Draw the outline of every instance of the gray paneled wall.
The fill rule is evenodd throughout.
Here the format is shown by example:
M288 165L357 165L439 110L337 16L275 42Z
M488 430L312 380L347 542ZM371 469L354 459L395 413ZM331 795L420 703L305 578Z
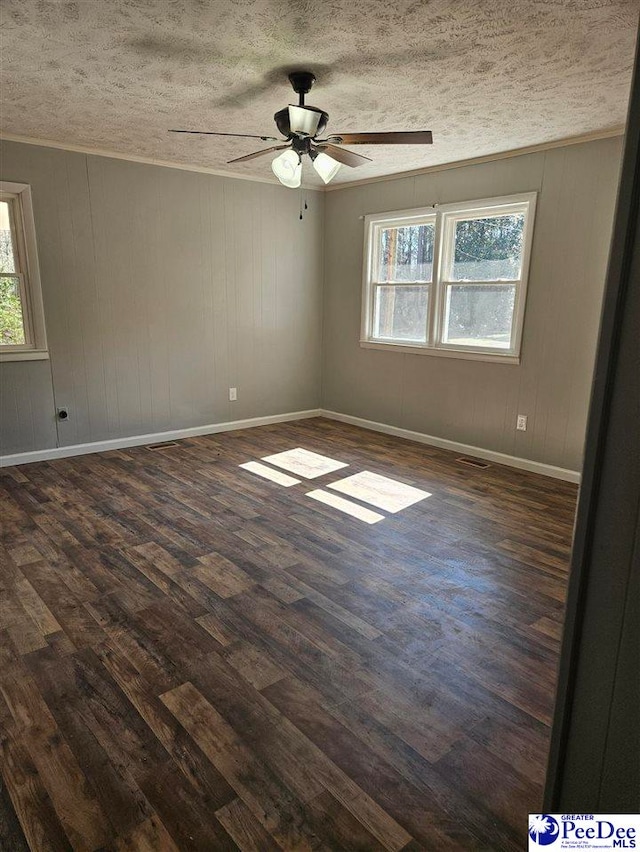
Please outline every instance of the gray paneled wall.
M20 451L24 449L56 447L56 428L54 416L55 409L49 361L23 361L0 363L0 452Z
M298 219L299 194L281 187L13 143L2 143L2 178L32 184L51 362L0 363L0 435L3 454L189 427L323 406L344 413L567 468L579 469L622 143L616 138L432 173L321 193L307 192L310 204L304 221ZM359 344L364 213L538 190L539 194L520 366L362 349ZM55 426L54 406L68 405L71 419ZM528 432L515 432L516 414L528 414ZM228 402L228 387L238 387L238 402Z
M32 185L47 329L51 362L0 363L0 429L3 454L108 439L314 408L320 404L323 214L324 198L320 192L308 192L309 208L302 223L299 219L300 193L276 186L8 142L2 143L2 178ZM69 421L55 425L55 405L70 407ZM238 387L238 402L228 402L229 386Z
M597 334L621 156L621 138L614 138L496 161L332 191L326 199L323 391L324 408L528 459L576 470L580 469ZM364 214L533 191L539 191L520 366L367 349L359 347ZM515 432L516 414L528 414L528 431Z

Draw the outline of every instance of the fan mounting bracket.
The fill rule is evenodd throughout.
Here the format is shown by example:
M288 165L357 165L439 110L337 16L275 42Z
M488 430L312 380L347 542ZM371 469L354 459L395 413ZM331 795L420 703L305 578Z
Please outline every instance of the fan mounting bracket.
M294 71L288 74L288 78L294 90L299 96L299 105L304 106L304 97L311 89L316 79L315 75L311 72L307 71Z

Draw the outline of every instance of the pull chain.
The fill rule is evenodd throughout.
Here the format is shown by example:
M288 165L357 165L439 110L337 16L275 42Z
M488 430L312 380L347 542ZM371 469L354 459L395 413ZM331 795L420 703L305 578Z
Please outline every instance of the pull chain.
M304 208L303 205L303 189L301 186L300 191L300 200L299 219L303 221L303 208L305 212L308 208L306 197L305 196L304 203Z

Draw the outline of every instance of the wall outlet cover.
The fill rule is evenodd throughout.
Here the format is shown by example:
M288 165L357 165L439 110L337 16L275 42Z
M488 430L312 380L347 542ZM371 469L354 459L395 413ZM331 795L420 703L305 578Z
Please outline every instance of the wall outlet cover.
M237 388L233 387L229 389L229 400L232 401L236 401L237 399Z
M516 429L520 431L527 431L527 422L528 418L527 415L517 415Z

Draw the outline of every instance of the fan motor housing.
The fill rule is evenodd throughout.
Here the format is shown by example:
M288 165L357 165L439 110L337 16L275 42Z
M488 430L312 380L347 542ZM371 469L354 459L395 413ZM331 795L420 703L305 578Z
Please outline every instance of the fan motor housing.
M277 127L281 134L288 138L292 138L297 135L291 131L289 113L289 108L287 107L275 113L274 118ZM316 107L305 105L304 108L321 114L315 135L317 136L321 135L327 125L329 116L326 112Z

